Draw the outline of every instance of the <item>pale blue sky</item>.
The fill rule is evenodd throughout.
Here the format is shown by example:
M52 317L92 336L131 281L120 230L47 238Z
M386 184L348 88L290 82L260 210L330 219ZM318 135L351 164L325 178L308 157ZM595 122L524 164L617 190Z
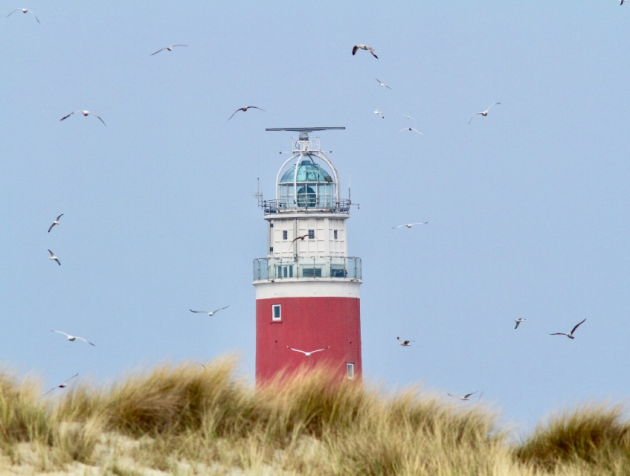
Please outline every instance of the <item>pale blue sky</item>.
M265 198L273 198L275 177L293 134L264 132L266 127L345 126L347 130L318 133L340 174L344 191L351 182L354 206L349 224L349 254L363 258L362 331L365 381L389 390L416 384L440 393L483 392L483 401L500 409L505 420L529 427L548 413L588 400L625 399L630 392L626 376L630 265L628 207L629 162L628 7L616 1L358 2L86 2L67 0L60 2L3 2L0 63L2 263L0 355L5 366L17 372L39 375L46 387L77 373L100 384L166 359L206 361L231 352L241 356L241 374L253 379L255 350L253 259L265 256L266 226L255 198L258 176ZM49 329L59 329L89 338L97 347L68 343ZM59 118L78 108L96 112L107 124L77 114L60 123ZM426 135L397 132L408 124L402 113L418 118L412 125ZM574 341L548 333L566 332L586 317ZM356 42L374 46L379 60L364 51L350 55ZM392 230L392 226L411 221L430 221L426 227ZM187 309L213 309L231 305L212 319ZM226 121L239 106L256 105L267 111L250 110ZM19 13L4 17L15 8L31 8L39 19ZM409 349L397 346L397 335L417 341ZM50 222L62 212L62 225L47 233ZM469 118L500 100L487 117ZM58 254L62 267L48 260L48 247ZM189 47L150 54L174 43ZM385 120L372 113L375 106L385 113ZM515 331L514 318L528 319ZM376 77L393 89L379 88Z

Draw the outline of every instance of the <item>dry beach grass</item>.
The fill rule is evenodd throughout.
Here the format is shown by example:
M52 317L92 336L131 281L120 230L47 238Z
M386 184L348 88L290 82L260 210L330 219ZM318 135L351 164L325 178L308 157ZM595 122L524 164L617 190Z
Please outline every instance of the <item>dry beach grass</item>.
M101 389L79 382L54 396L43 398L36 381L18 382L6 372L0 374L0 474L150 475L155 474L201 475L284 474L341 475L567 475L630 474L629 422L624 420L621 407L593 404L550 418L521 442L511 443L493 411L478 405L471 405L412 389L385 396L356 382L329 383L325 367L291 379L285 379L255 390L234 376L234 360L224 359L202 366L190 363L175 365L164 364L148 372L135 374L109 388Z

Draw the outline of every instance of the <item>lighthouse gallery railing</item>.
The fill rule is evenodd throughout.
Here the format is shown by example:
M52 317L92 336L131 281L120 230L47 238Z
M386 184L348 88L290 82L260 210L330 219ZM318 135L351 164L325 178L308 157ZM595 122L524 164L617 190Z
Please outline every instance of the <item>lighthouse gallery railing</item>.
M306 279L329 278L362 279L362 268L361 259L357 257L321 257L307 258L303 257L291 258L263 258L255 259L253 264L254 280Z

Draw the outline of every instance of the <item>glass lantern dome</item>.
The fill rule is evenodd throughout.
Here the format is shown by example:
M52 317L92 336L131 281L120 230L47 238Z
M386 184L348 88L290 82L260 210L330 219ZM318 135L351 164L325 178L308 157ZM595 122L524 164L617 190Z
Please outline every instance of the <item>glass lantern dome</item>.
M286 204L287 207L310 208L332 208L336 202L336 183L330 173L317 164L310 153L302 156L284 172L277 185L277 200Z

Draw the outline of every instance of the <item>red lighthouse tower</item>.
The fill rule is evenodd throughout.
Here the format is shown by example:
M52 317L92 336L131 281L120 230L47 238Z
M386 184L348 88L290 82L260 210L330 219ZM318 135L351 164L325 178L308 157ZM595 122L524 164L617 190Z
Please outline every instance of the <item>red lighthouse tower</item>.
M350 199L340 199L339 180L335 167L320 149L319 138L310 138L308 133L331 129L346 129L342 127L314 127L305 128L265 129L269 131L290 131L299 133L299 137L292 139L292 157L283 163L277 175L275 200L260 201L268 227L267 257L254 260L254 284L256 291L256 381L261 383L272 378L280 371L292 371L304 367L326 362L340 378L360 379L362 372L360 322L360 287L362 280L361 258L348 256L346 220L350 217Z

